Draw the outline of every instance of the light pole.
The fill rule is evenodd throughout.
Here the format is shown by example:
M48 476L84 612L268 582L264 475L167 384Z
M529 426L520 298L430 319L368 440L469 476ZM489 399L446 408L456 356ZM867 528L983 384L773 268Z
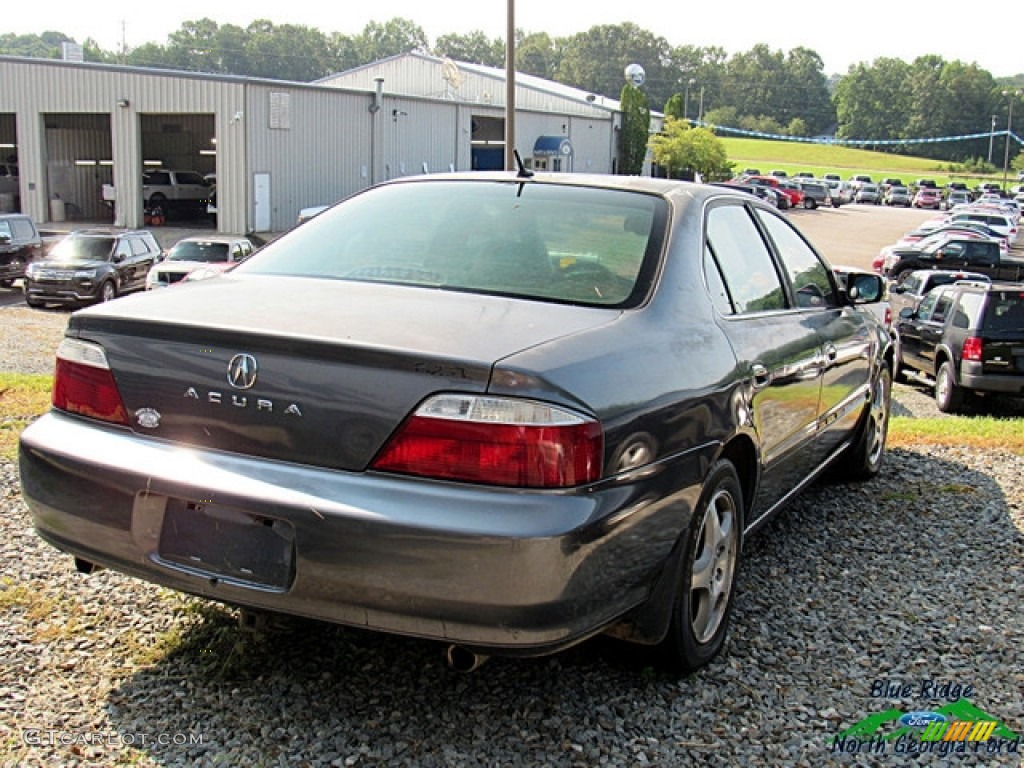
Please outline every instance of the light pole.
M697 121L699 125L703 120L704 98L705 87L702 85L700 89L700 95L698 116Z
M1003 90L1001 94L1008 97L1008 118L1007 129L1004 152L1003 179L1002 185L1004 190L1006 189L1009 160L1009 147L1012 135L1012 119L1014 102L1024 91L1018 89L1014 90Z
M688 105L689 93L690 87L696 83L695 78L690 78L686 83L684 99L684 121L688 122Z
M995 128L997 119L997 115L992 115L991 118L990 139L988 152L988 156L987 163L991 166L992 162L993 144Z

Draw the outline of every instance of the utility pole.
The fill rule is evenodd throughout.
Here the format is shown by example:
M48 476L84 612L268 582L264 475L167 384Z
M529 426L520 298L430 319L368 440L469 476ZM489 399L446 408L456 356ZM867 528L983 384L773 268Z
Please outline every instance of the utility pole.
M1014 102L1024 91L1018 89L1014 90L1003 90L1001 94L1008 97L1008 119L1006 136L1004 150L1003 181L1002 186L1005 191L1007 184L1007 175L1009 163L1009 146L1013 135L1012 130L1012 119Z
M515 43L514 0L507 0L506 58L506 99L505 122L505 170L514 170L518 167L515 158L515 120L516 110L515 97L516 93L515 74Z
M993 144L995 130L997 119L997 115L992 115L991 119L990 138L987 161L990 166L992 164Z

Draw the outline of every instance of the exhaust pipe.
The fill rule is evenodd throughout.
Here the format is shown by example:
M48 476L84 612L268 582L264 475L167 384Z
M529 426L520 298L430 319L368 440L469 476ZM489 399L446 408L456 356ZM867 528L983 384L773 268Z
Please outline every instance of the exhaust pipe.
M478 654L463 647L458 645L450 645L446 652L446 660L449 667L457 672L468 673L475 671L487 661L489 657L485 655Z
M102 570L103 566L98 565L78 557L74 557L74 566L77 572L88 575Z

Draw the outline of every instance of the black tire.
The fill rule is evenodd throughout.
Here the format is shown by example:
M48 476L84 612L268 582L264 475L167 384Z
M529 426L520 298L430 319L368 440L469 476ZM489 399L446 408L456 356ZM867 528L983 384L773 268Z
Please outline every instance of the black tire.
M952 363L947 360L940 367L935 378L935 397L938 409L945 413L958 413L963 403L964 390L956 382L954 369Z
M116 286L111 280L106 280L100 287L97 296L100 303L107 302L117 298L118 294Z
M9 288L13 287L14 280L9 279L0 280L0 287L9 289Z
M44 302L39 301L35 299L26 298L26 302L29 307L34 308L41 308L44 306Z
M837 459L830 471L831 479L844 482L869 480L877 475L881 468L884 456L891 406L892 374L887 365L882 365L872 384L871 399L856 430L854 441Z
M812 210L816 209L818 203L814 199L805 197L803 201L803 205L805 209Z
M740 564L744 515L744 501L738 475L732 463L722 459L712 467L704 484L701 499L685 537L681 568L677 581L669 632L660 647L666 664L677 672L690 673L708 664L720 651L725 641L731 616L736 580Z

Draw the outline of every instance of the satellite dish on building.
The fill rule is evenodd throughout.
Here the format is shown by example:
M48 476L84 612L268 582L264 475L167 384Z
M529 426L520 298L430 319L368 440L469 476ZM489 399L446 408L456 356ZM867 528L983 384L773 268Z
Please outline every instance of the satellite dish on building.
M645 71L642 66L636 63L632 63L625 68L624 73L626 81L632 85L638 88L644 84L646 76Z
M455 62L446 56L442 62L442 76L447 85L456 90L462 85L462 74Z

